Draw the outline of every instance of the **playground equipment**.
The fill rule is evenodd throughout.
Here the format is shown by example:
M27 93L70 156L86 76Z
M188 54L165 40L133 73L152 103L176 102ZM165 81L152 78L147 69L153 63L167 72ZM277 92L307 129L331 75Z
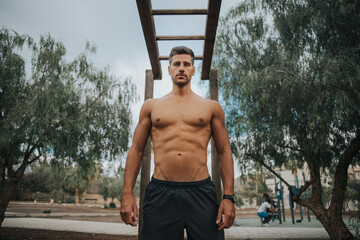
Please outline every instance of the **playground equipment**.
M278 188L278 184L276 180L276 177L274 177L275 185L275 190L277 197L278 195L278 200L282 207L280 207L282 208L278 210L280 211L281 209L282 214L283 218L283 222L285 222L286 221L284 205L284 200L283 196L284 192L284 188L282 184L282 182L280 179L280 188ZM280 219L281 217L281 212L280 214Z
M291 186L291 188L289 188L289 202L291 213L292 219L292 223L295 224L294 210L294 203L292 200L292 196L293 194L298 195L300 190L299 183L298 175L296 173L296 186ZM300 204L300 219L296 220L296 222L301 223L303 220L303 215L302 208L303 208ZM308 216L308 221L310 222L311 220L310 215L310 211L307 207L305 211L306 211ZM305 194L305 198L308 199L308 195L306 190L304 193ZM306 180L304 172L302 172L304 180L304 183Z
M269 200L270 200L272 217L272 222L276 221L275 220L275 219L279 220L279 223L282 224L282 213L284 214L283 207L285 205L283 205L281 200L281 196L277 194L276 196L269 196L268 194L264 194L263 196L258 196L260 205L263 203L263 198L264 195L268 195ZM261 223L263 220L263 218L261 218ZM285 218L285 214L284 216L284 220Z
M278 220L281 225L283 221L286 222L284 202L284 188L282 184L282 179L278 183L276 177L274 177L275 186L275 190L276 196L268 196L271 202L272 222ZM292 186L289 189L289 207L290 205L292 223L295 224L295 222L300 223L304 220L304 211L307 215L309 223L311 221L310 212L309 208L305 208L300 205L300 219L295 220L294 208L294 203L292 200L292 195L295 194L295 195L299 194L300 189L299 186L299 180L296 174L296 186ZM260 205L263 203L263 196L258 196ZM304 193L306 199L309 199L308 193L306 190ZM302 172L304 183L306 180L304 172ZM263 221L262 217L260 221ZM281 177L280 173L279 174Z

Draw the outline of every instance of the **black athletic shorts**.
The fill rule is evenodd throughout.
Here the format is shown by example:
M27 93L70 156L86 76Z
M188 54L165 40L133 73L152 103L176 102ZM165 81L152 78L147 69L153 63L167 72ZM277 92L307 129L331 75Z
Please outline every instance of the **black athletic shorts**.
M216 220L219 206L217 200L215 186L209 176L206 180L191 182L175 182L158 180L152 177L151 181L146 188L143 212L143 227L141 240L184 240L184 229L186 229L187 239L192 240L224 240L224 231L218 231L219 226L216 224Z

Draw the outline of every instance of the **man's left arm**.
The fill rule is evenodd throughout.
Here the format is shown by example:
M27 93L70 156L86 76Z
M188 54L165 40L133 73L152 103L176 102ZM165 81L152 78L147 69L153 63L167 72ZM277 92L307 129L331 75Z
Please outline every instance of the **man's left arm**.
M232 157L232 153L230 147L229 138L227 130L225 126L225 119L224 112L219 103L215 101L211 101L213 112L212 120L211 123L212 135L215 145L219 159L220 169L220 173L223 185L224 195L234 195L234 166ZM233 225L235 217L235 211L234 204L231 200L227 199L223 199L220 205L216 222L219 226L219 231L225 228L229 228ZM223 214L225 216L221 222Z

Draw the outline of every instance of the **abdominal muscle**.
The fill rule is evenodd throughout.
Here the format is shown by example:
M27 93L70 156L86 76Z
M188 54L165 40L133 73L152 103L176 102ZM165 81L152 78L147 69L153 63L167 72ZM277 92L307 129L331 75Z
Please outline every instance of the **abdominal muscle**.
M171 134L171 131L167 133L162 131L153 131L152 138L154 149L154 161L155 165L154 174L154 178L167 181L186 182L197 181L205 179L209 176L207 165L207 146L211 135L205 131L205 132L195 134L183 131L181 134Z

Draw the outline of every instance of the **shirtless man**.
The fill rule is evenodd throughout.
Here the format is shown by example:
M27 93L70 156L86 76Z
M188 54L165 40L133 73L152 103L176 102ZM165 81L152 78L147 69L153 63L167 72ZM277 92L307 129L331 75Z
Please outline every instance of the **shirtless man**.
M133 194L133 188L140 169L141 162L149 134L153 143L155 168L152 179L146 189L143 212L144 216L142 235L142 239L151 240L157 240L161 239L172 240L183 239L183 232L186 228L188 239L200 240L224 239L223 228L229 228L233 225L235 214L233 194L234 176L233 162L225 122L224 112L218 102L205 99L195 94L191 89L191 79L195 72L193 51L188 48L184 47L177 47L172 49L169 58L170 64L168 71L173 83L173 90L162 98L146 100L141 109L139 120L134 133L132 145L128 153L125 170L122 202L120 212L122 220L127 224L135 226L138 219L138 209ZM219 158L221 175L224 193L224 198L219 206L216 199L216 193L214 185L210 179L207 164L207 147L211 137L213 137Z

